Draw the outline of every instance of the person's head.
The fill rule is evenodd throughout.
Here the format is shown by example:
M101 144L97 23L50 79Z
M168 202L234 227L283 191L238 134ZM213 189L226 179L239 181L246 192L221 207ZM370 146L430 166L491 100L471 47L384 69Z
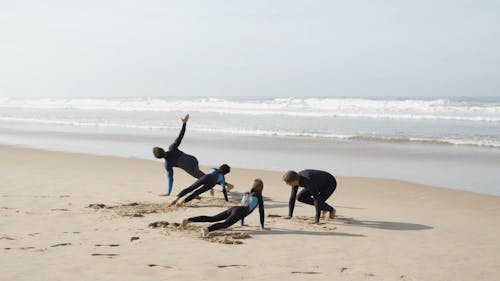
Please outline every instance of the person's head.
M283 181L288 185L292 187L299 185L299 176L297 172L293 171L289 170L291 171L287 171L283 176Z
M164 158L165 156L165 152L163 148L159 147L154 147L153 149L153 153L156 158Z
M251 192L255 192L261 195L262 195L263 187L263 181L260 179L255 179L253 182L251 190Z
M228 164L224 164L220 166L218 170L223 174L224 174L224 175L229 173L230 171L230 166L226 165Z

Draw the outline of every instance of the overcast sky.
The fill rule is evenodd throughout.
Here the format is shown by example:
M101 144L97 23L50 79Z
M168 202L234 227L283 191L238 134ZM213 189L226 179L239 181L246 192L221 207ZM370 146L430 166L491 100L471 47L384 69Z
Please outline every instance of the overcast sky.
M290 1L220 1L154 1L106 0L84 1L0 1L0 96L80 97L89 96L327 96L431 97L452 96L500 96L500 1L473 0L357 1Z

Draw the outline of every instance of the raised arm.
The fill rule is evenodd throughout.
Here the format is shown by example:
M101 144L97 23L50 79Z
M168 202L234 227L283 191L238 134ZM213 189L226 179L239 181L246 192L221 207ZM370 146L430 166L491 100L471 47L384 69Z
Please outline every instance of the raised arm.
M173 150L178 148L182 140L185 133L186 127L186 123L183 123L182 128L178 136L174 142L170 145L169 150Z
M179 135L174 142L170 145L169 150L173 150L177 149L181 142L185 133L186 127L186 123L188 122L189 118L189 114L186 114L185 116L181 118L181 120L183 123L182 128L179 134Z
M292 187L291 193L289 201L289 217L292 217L295 204L297 192L298 190L298 186L293 186L295 187Z

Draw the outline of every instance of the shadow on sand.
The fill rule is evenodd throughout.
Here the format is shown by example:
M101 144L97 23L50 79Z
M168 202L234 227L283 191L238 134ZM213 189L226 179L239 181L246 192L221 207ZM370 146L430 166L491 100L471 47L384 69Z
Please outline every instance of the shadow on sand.
M363 220L358 220L351 218L337 218L345 224L362 227L367 227L387 230L406 231L416 231L433 229L433 227L426 225L410 223L398 222L383 221Z
M292 230L288 229L272 228L273 229L261 231L263 230L253 230L247 231L245 232L251 235L285 235L289 234L319 236L337 236L360 237L367 237L364 235L338 232L314 231Z

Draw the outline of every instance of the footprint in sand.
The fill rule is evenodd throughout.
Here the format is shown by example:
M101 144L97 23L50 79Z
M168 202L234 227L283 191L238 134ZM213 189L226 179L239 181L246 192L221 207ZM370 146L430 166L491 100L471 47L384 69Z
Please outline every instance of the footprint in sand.
M68 209L60 208L62 209L51 209L51 211L71 211Z
M102 256L111 258L113 257L120 256L117 254L105 254L99 253L95 253L91 255L94 256Z
M317 274L321 274L321 272L311 271L294 271L290 273L295 274L310 274L308 275Z
M343 272L347 270L348 269L350 268L346 267L342 267L340 270L340 272Z
M67 246L72 245L72 243L59 243L61 244L56 244L49 247L54 247Z
M105 246L112 247L117 247L121 245L117 244L97 244L94 246L99 247Z
M140 239L140 237L131 237L130 240L130 242L132 242Z
M232 265L219 265L216 267L221 268L237 267L245 267L248 265L242 265L234 264Z
M2 236L1 238L0 236L0 240L15 240L15 239L8 236Z
M171 269L174 267L162 265L150 264L146 265L149 267L157 267L169 269Z

